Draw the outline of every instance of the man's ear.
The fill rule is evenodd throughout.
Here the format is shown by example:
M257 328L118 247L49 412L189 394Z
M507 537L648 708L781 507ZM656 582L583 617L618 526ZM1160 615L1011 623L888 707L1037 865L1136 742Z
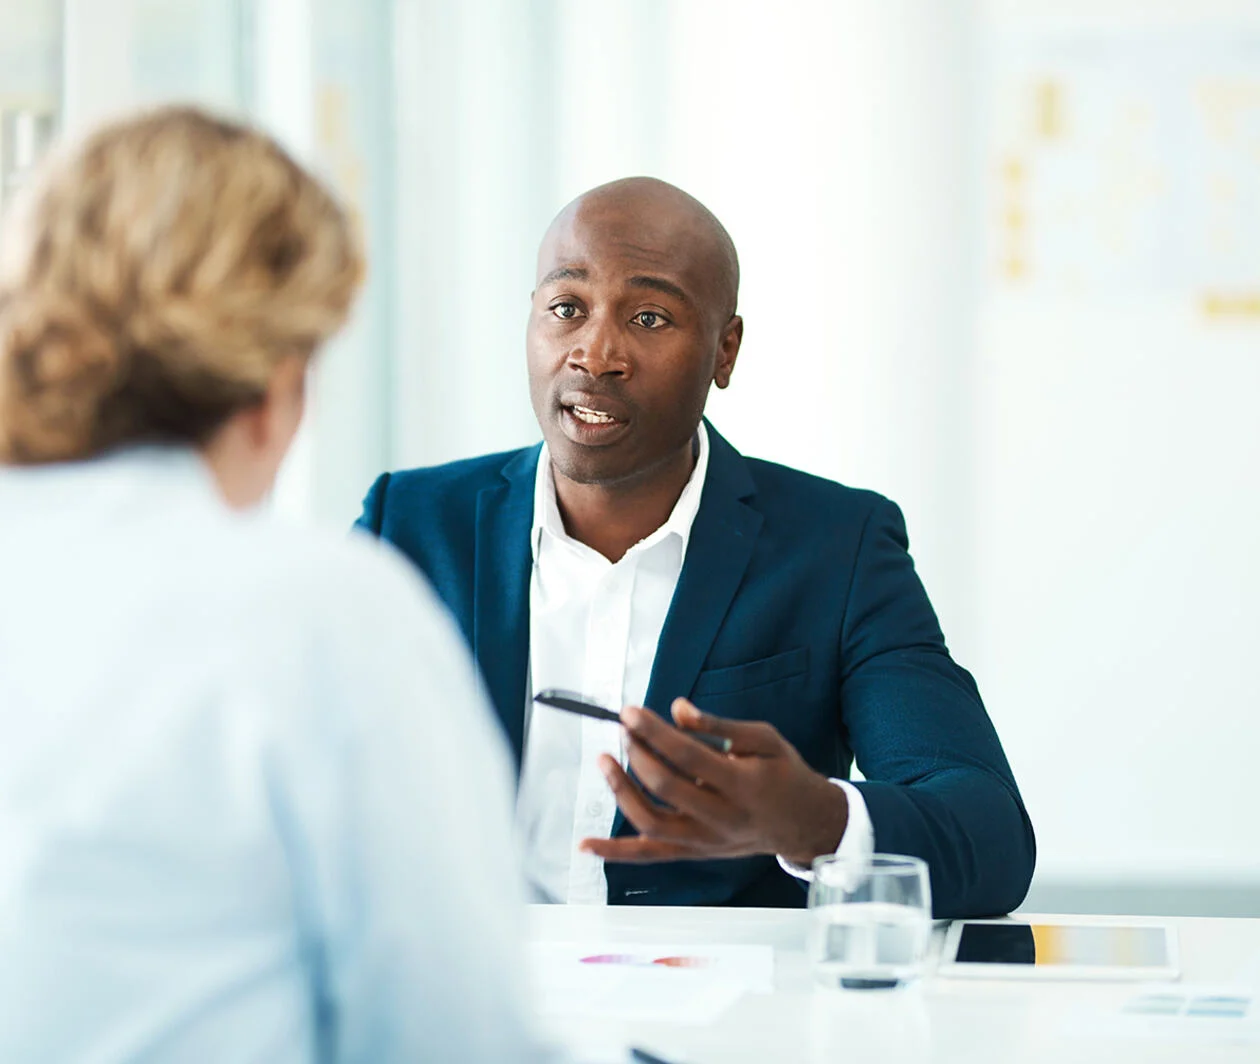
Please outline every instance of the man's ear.
M743 321L739 315L733 315L724 327L719 342L717 362L715 369L714 381L719 389L728 388L742 342L743 330Z

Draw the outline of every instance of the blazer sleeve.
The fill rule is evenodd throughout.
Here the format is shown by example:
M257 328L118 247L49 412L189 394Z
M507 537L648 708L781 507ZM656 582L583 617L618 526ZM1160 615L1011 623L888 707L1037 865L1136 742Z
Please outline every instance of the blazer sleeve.
M929 864L934 914L938 919L1009 913L1025 898L1036 857L1033 829L1006 758L971 675L950 658L934 612L910 558L903 516L895 504L881 497L869 516L861 538L845 615L841 654L841 713L851 747L865 780L856 783L868 807L879 852L917 855Z

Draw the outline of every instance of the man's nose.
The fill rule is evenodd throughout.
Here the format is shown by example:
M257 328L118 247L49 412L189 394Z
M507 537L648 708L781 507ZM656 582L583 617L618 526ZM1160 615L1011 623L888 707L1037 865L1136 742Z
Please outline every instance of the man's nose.
M568 362L570 366L581 369L595 377L609 376L624 377L629 375L630 367L617 329L606 323L593 323L579 342L569 353Z

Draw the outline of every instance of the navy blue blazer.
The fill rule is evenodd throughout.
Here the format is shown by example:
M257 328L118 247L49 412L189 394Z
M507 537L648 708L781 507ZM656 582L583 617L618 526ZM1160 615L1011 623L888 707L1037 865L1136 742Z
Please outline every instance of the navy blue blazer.
M645 701L648 708L665 715L674 697L685 696L715 715L771 722L816 770L830 777L847 777L855 757L867 779L857 783L870 812L878 851L921 856L929 864L935 914L942 918L1006 913L1023 901L1036 860L1033 830L999 741L970 674L952 661L926 593L913 568L901 511L884 497L741 455L710 426L709 470L678 585L660 639ZM423 571L459 623L475 656L519 764L527 693L533 495L540 446L428 468L384 474L370 487L358 525L395 545ZM767 855L750 858L606 866L609 903L802 906L807 890ZM620 815L613 834L634 833Z

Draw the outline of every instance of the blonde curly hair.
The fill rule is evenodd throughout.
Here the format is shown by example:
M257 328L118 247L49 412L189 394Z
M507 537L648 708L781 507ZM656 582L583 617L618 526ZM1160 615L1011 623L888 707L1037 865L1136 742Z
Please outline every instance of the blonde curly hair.
M192 108L175 106L110 124L47 162L0 233L0 463L35 464L88 458L118 446L149 441L203 443L233 414L262 400L277 362L296 353L308 358L344 322L365 269L358 237L344 210L324 187L263 133Z

